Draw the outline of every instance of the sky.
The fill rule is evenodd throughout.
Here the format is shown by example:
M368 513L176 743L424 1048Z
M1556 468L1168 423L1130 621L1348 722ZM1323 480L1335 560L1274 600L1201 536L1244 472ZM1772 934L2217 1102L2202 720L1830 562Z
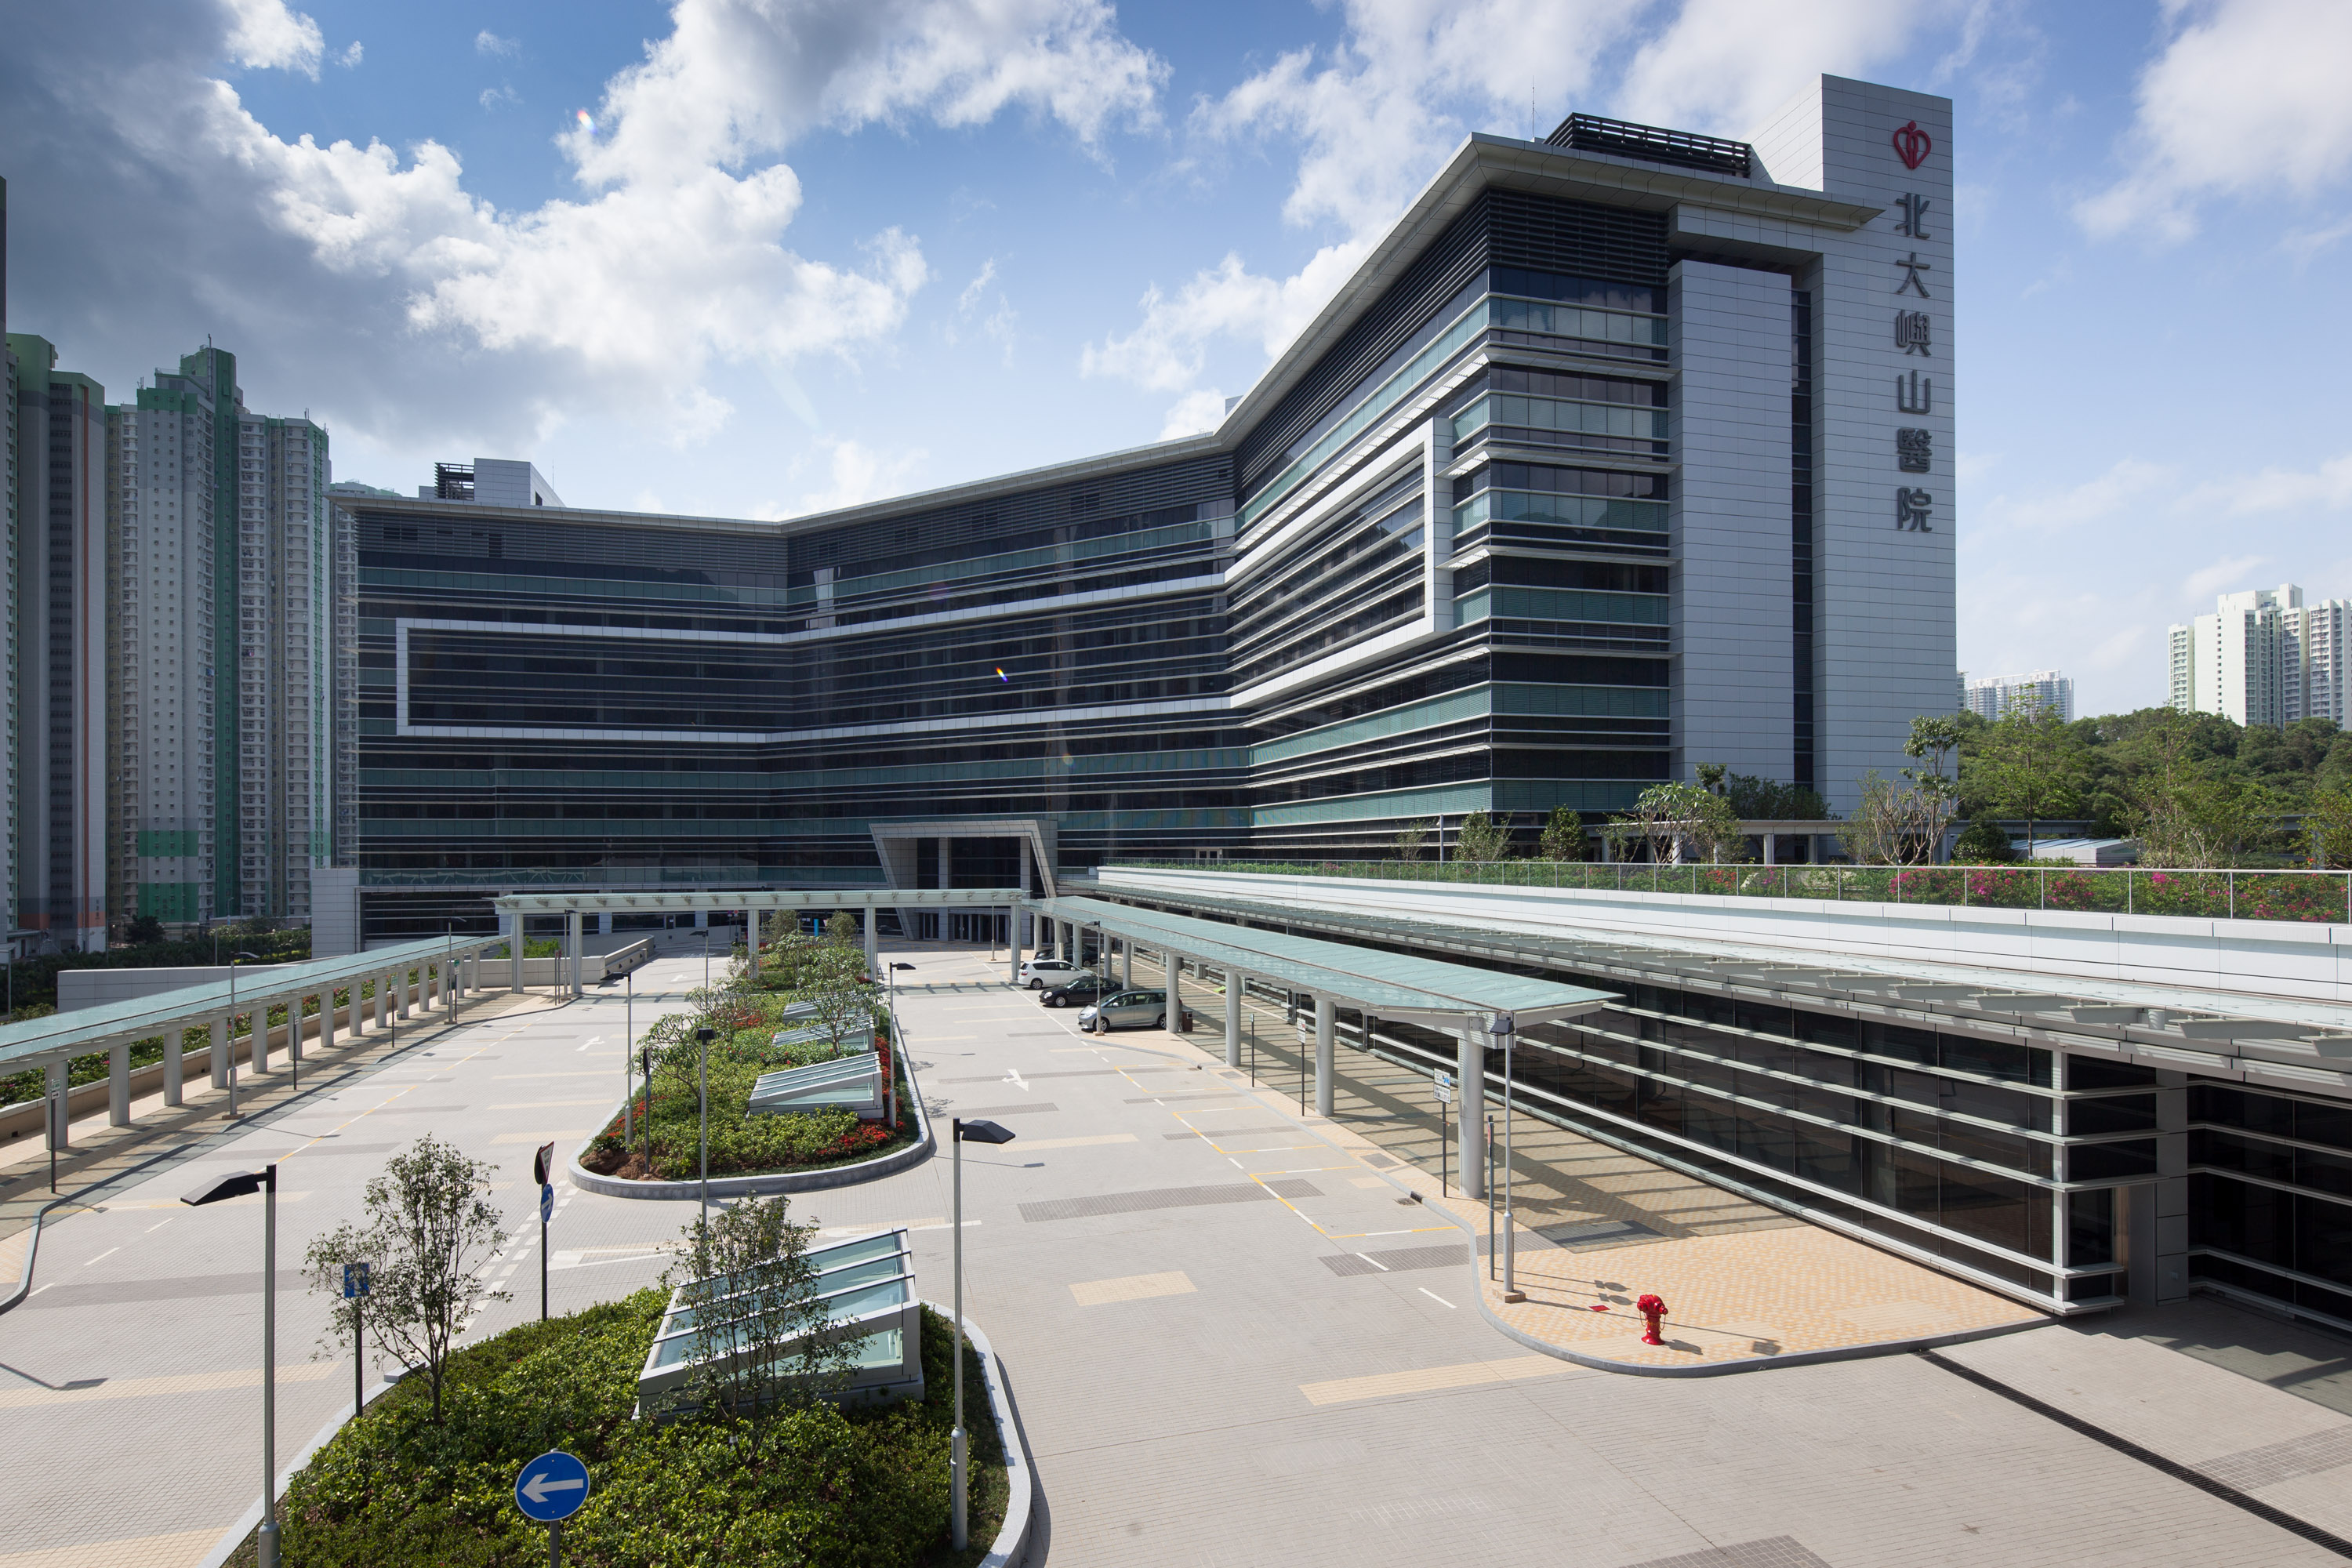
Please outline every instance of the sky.
M437 460L529 457L572 506L782 518L1154 442L1214 425L1470 131L1541 136L1571 110L1738 137L1824 71L1954 99L1960 667L1981 675L2063 668L2085 715L2162 702L2168 624L2210 609L2217 592L2295 581L2310 598L2352 595L2352 428L2341 372L2352 344L2352 5L2335 0L1365 0L1106 5L1099 0L583 0L555 5L0 0L0 175L9 182L8 326L46 336L116 400L208 338L237 353L247 406L326 423L338 477L412 491Z

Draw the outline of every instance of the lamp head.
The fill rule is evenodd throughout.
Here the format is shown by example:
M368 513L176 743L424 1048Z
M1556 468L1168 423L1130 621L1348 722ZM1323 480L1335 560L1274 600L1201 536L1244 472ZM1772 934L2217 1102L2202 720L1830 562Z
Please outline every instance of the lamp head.
M706 1044L715 1038L717 1031L709 1027L698 1027L695 1032L695 1037L698 1042Z
M184 1196L181 1202L190 1206L200 1206L247 1195L267 1189L275 1190L275 1163L259 1171L238 1172L221 1179L209 1188Z
M958 1142L967 1141L991 1144L1003 1144L1013 1141L1015 1133L991 1121L953 1119L953 1136Z

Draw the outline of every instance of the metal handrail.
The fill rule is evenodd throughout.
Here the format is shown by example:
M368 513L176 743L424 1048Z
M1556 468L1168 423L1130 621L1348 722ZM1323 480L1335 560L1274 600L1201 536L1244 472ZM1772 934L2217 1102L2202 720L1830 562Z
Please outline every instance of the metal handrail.
M1868 902L2122 914L2137 917L2352 924L2352 870L2147 868L2143 867L1758 865L1751 863L1656 863L1515 860L1484 862L1391 860L1243 861L1112 860L1100 868L1309 877L1533 888L1617 893Z

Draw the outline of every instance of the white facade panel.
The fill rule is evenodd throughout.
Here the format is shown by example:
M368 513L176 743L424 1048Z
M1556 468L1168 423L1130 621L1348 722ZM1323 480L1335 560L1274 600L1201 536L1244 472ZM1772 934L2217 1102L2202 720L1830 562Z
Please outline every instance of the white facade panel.
M1670 281L1671 362L1676 374L1670 431L1678 462L1669 514L1673 573L1675 774L1686 780L1699 763L1722 763L1739 773L1780 782L1793 776L1790 488L1791 285L1783 274L1685 260L1674 267Z
M1830 76L1768 121L1756 144L1773 178L1791 183L1817 174L1823 193L1883 209L1858 232L1823 237L1820 260L1801 282L1813 293L1815 674L1816 784L1834 810L1851 810L1868 770L1892 776L1909 762L1902 752L1913 717L1955 710L1956 621L1953 441L1956 374L1950 102L1942 98ZM1924 470L1903 468L1906 451L1923 455ZM1819 143L1818 168L1808 161L1808 138Z

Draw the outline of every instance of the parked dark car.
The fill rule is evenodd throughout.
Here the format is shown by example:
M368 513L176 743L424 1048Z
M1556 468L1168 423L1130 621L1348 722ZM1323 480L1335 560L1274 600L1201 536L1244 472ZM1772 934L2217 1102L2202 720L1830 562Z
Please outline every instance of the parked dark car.
M1066 984L1043 990L1040 994L1041 1005L1047 1007L1062 1007L1091 1005L1102 995L1119 989L1114 981L1090 974L1084 974Z

